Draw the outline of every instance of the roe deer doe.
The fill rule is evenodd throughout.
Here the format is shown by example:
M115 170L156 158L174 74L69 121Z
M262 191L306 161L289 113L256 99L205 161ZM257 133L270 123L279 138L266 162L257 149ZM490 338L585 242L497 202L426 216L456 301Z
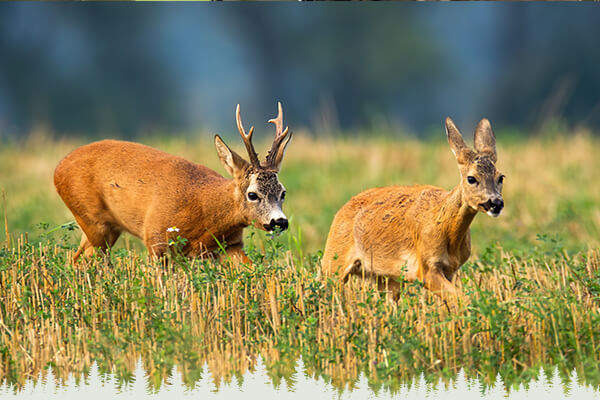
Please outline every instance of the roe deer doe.
M451 192L432 186L425 185L384 187L370 189L355 196L342 207L335 216L328 236L322 261L322 272L326 275L337 273L345 282L350 274L370 276L382 283L384 277L390 278L388 283L395 292L400 287L395 279L402 276L409 281L422 280L427 288L441 296L446 294L457 295L457 290L451 282L458 269L470 256L470 238L469 227L478 210L497 218L503 209L504 203L501 193L504 176L496 168L495 164L497 160L495 136L487 119L482 119L476 129L474 139L474 151L467 147L460 133L451 119L446 118L446 131L449 143L458 163L461 179L459 184Z
M246 133L241 121L239 103L236 110L237 127L246 147L250 162L231 150L217 134L214 139L218 157L233 180L227 179L211 169L141 144L114 140L104 140L79 147L66 156L56 167L54 178L56 190L72 213L83 232L80 246L74 257L75 261L82 253L89 257L97 247L104 250L114 245L120 234L125 231L142 238L151 255L161 257L168 248L167 230L175 225L179 230L178 235L189 240L183 249L184 254L191 256L202 256L218 249L219 243L227 245L227 253L248 261L242 250L243 228L254 222L258 228L271 232L277 227L284 231L289 223L281 208L286 192L277 175L285 150L292 136L287 127L283 130L282 106L278 102L278 116L268 121L276 126L276 135L265 161L260 163L252 142L253 127Z

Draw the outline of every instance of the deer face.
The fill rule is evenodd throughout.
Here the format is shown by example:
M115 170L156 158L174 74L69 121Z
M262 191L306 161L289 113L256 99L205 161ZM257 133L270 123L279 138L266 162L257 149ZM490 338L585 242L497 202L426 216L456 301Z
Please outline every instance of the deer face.
M464 195L467 202L472 208L498 218L504 206L502 195L502 187L504 176L498 171L490 158L484 155L475 155L472 161L465 167L461 169L461 183Z
M282 206L286 193L285 189L278 179L276 171L263 170L249 174L248 184L241 192L245 194L244 205L245 213L249 221L254 221L255 226L266 231L272 231L278 228L282 231L288 228L288 220L282 210Z
M464 199L472 209L486 213L491 216L498 217L504 206L502 195L502 188L504 176L495 166L497 159L495 144L495 136L487 119L482 119L475 130L474 150L467 147L460 133L451 119L446 118L446 131L451 148L457 160L461 177L461 186Z
M237 190L237 202L244 219L248 225L252 223L258 228L268 231L273 231L277 228L282 231L288 228L288 220L282 210L282 206L286 192L284 187L279 181L277 176L285 150L291 138L291 134L288 129L282 130L282 111L280 103L278 117L268 121L276 124L276 137L271 148L264 162L260 163L251 141L253 127L246 133L242 125L239 110L239 104L236 113L236 117L239 131L244 141L250 159L250 163L226 146L219 136L215 136L215 143L218 155L223 165L233 177L236 182Z

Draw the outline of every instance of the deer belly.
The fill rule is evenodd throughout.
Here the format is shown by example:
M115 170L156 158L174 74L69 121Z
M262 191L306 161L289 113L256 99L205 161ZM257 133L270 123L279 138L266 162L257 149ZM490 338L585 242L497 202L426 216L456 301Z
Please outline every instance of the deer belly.
M408 252L404 252L392 257L386 256L379 256L375 254L371 254L363 255L362 259L362 263L366 270L365 272L369 272L379 276L398 277L402 277L407 280L412 281L417 279L418 264L419 265L417 257L412 253Z

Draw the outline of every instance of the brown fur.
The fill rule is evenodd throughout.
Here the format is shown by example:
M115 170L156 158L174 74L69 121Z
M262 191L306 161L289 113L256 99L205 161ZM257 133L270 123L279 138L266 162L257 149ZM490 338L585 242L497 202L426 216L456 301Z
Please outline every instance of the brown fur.
M397 186L370 189L355 196L339 210L334 219L328 236L322 261L322 270L326 275L337 274L344 280L351 274L362 274L379 278L391 278L389 284L394 288L398 288L395 278L403 277L409 281L417 279L422 280L429 289L439 294L445 293L456 294L456 290L451 282L457 271L470 255L470 239L469 226L478 211L486 211L485 206L490 199L501 199L500 172L496 170L494 163L496 158L495 139L486 119L481 121L476 132L476 152L467 148L452 121L447 118L446 125L450 144L456 155L462 181L451 192L429 185ZM467 183L469 175L477 179L477 185Z
M167 251L169 238L180 236L189 240L183 250L187 255L200 256L208 255L219 248L217 241L227 246L227 254L239 256L246 260L241 249L243 228L254 222L260 228L265 229L266 217L258 205L248 201L246 190L251 180L267 180L269 188L257 184L252 189L264 197L276 198L276 202L264 201L262 207L281 207L283 186L278 182L276 170L259 167L255 168L226 146L218 136L214 138L219 156L234 179L226 179L211 169L141 144L122 141L106 140L79 147L65 157L56 167L54 178L56 190L72 213L83 232L80 247L74 258L83 254L90 256L96 248L106 249L112 247L122 232L128 232L142 239L152 255L159 257ZM169 227L177 227L179 232L167 233Z

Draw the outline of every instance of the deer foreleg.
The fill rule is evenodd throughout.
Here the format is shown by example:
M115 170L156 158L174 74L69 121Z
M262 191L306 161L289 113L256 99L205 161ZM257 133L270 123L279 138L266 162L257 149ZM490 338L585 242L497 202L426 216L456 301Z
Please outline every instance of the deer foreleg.
M452 298L456 298L459 294L459 292L449 279L447 279L443 272L443 268L441 268L437 265L433 266L435 267L429 269L423 276L425 287L426 287L437 295L443 298L449 297Z
M243 250L243 244L239 244L237 245L232 245L227 247L225 254L221 254L219 257L219 261L229 260L235 264L241 264L239 263L247 264L251 264L249 259Z

